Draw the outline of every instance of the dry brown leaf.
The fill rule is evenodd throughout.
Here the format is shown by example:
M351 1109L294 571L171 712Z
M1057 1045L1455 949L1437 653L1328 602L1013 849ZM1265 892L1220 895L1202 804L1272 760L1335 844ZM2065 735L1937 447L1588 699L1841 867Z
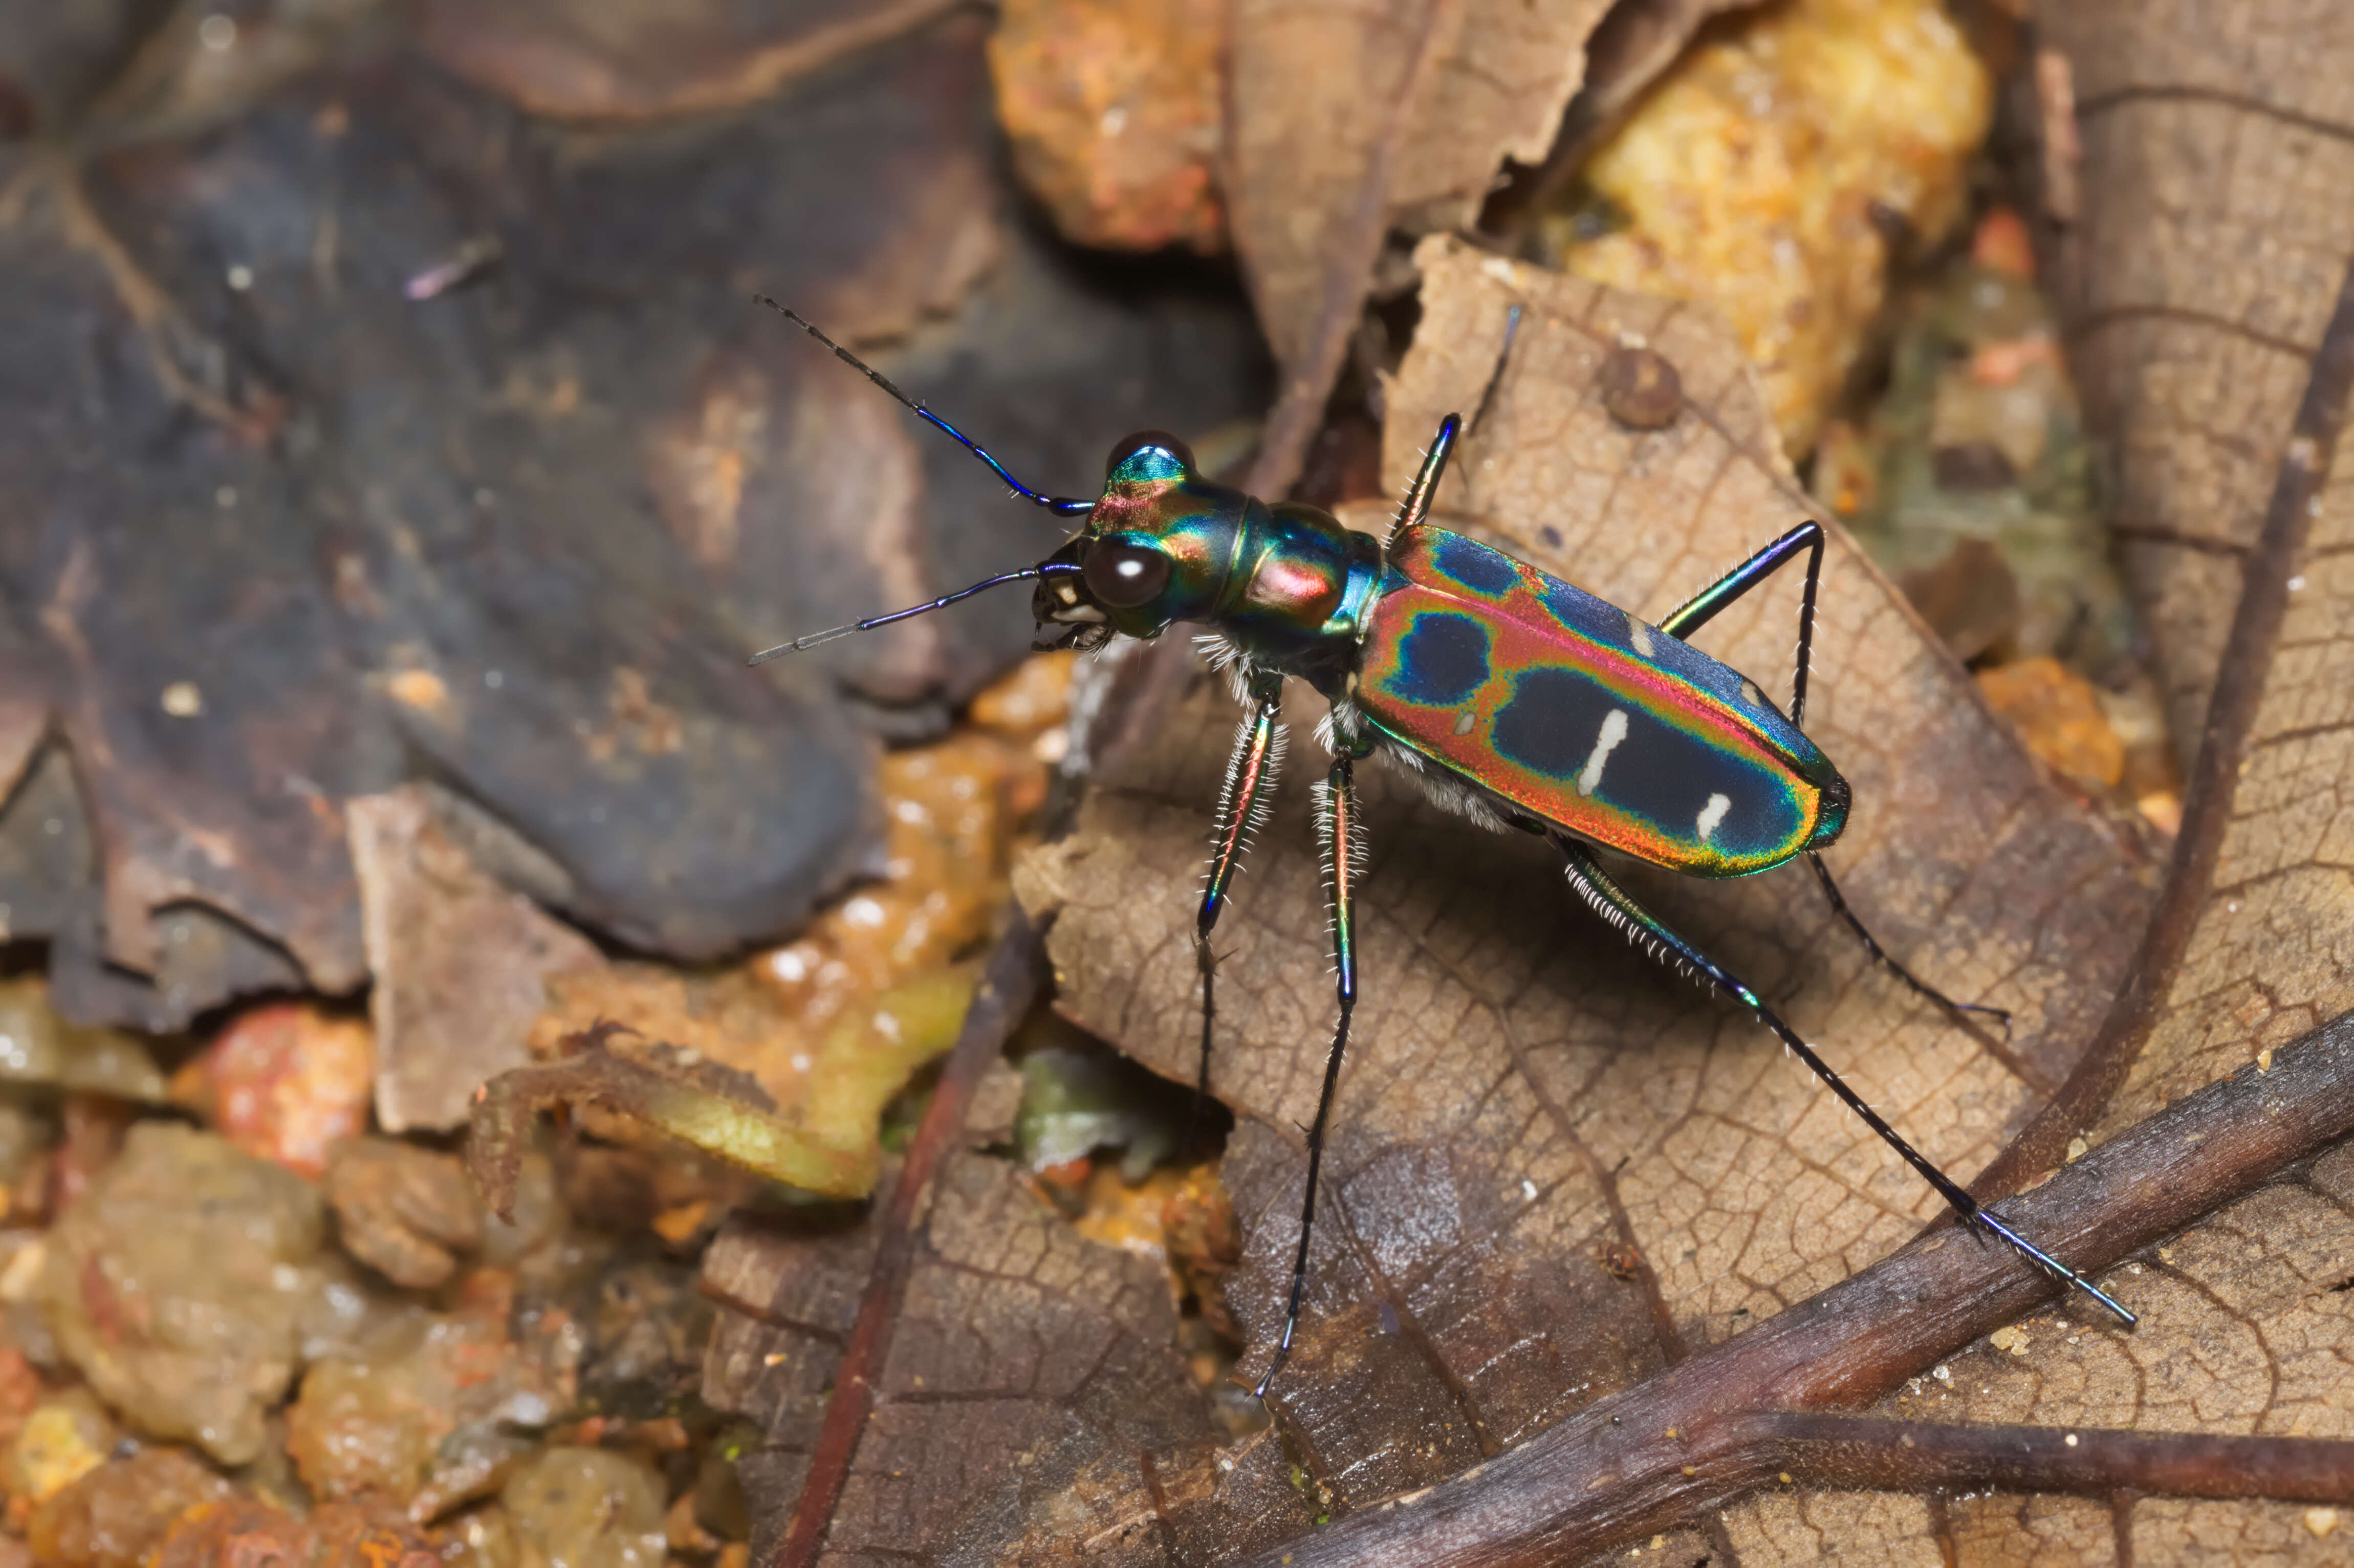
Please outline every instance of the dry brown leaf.
M2242 590L2242 559L2256 536L2289 445L2292 418L2354 244L2354 12L2261 0L2226 31L2172 13L2105 5L2053 8L2047 35L2071 59L2084 163L2083 222L2063 249L2060 286L2071 310L2073 355L2091 408L2117 445L2117 518L2128 575L2148 617L2181 743L2196 745L2219 651ZM2103 1127L2109 1133L2354 1006L2354 811L2343 781L2354 776L2354 461L2342 453L2315 499L2307 550L2292 583L2278 658L2265 684L2214 884L2160 1025Z
M2221 17L2118 0L2044 5L2040 37L2067 65L2082 158L2082 220L2065 232L2053 284L2070 320L2069 354L2092 420L2116 442L2115 517L2129 579L2151 619L2177 735L2187 754L2198 743L2205 695L2242 585L2237 561L2257 534L2306 376L2354 240L2354 10L2293 0L2245 0ZM2310 576L2307 598L2347 604L2346 577ZM2323 510L2314 564L2324 567L2327 528L2347 526L2344 501ZM2047 143L2067 133L2047 125Z
M1937 1209L1928 1193L1761 1032L1654 970L1572 904L1548 857L1437 813L1377 769L1364 782L1376 869L1361 899L1363 994L1338 1110L1301 1346L1277 1388L1285 1438L1335 1512L1430 1483L1836 1280L1896 1245ZM1831 856L1856 904L1898 954L1943 984L2019 1013L2013 1049L1994 1052L1871 972L1807 881L1792 874L1705 887L1644 879L1666 913L1765 990L1937 1160L1964 1171L1983 1161L2057 1076L2108 998L2145 898L2146 869L2116 836L2048 785L1879 576L1842 542L1828 561L1810 726L1856 784L1856 821ZM1429 241L1421 334L1391 393L1390 481L1411 471L1415 434L1479 400L1513 301L1530 308L1499 396L1437 500L1442 523L1487 535L1613 599L1656 614L1797 519L1752 376L1723 331L1700 311L1637 299ZM1191 1076L1194 1054L1193 881L1232 706L1205 685L1083 809L1076 832L1028 866L1028 896L1060 906L1050 940L1066 1012L1173 1078ZM1296 766L1226 925L1217 1090L1241 1118L1226 1166L1246 1241L1229 1294L1261 1366L1281 1314L1302 1164L1298 1126L1312 1113L1332 1011L1317 862L1306 821L1309 766ZM1637 433L1604 413L1594 383L1624 334L1637 334L1678 367L1689 403L1666 429ZM1700 638L1710 650L1786 692L1797 580L1758 592ZM1641 1255L1633 1280L1615 1277L1596 1255L1615 1242Z
M1518 846L1439 817L1374 776L1366 791L1380 868L1361 906L1366 990L1332 1150L1309 1324L1279 1391L1278 1428L1220 1453L1191 1440L1156 1450L1054 1395L991 1402L998 1463L934 1441L919 1410L901 1409L916 1351L899 1350L829 1546L1031 1560L1198 1561L1313 1539L1310 1521L1420 1490L1849 1272L1905 1236L1933 1205L1860 1128L1753 1030L1648 973L1593 922L1568 913L1554 872ZM1668 913L1757 980L1938 1159L1967 1170L2041 1097L2105 1005L2147 899L2131 844L2058 798L1871 568L1838 547L1827 574L1815 730L1858 783L1858 819L1835 857L1857 902L1900 953L1941 980L2021 1012L2015 1049L2000 1054L1959 1034L1862 966L1799 884L1658 889ZM1441 513L1630 603L1671 602L1644 524L1663 517L1678 547L1725 560L1790 518L1752 380L1706 317L1432 245L1423 342L1391 392L1402 433L1479 397L1510 299L1532 307L1484 438L1469 440ZM1204 684L1084 808L1076 834L1024 867L1026 897L1059 912L1052 940L1066 1008L1176 1077L1192 1071L1191 871L1232 709ZM1298 779L1235 909L1219 1087L1241 1116L1226 1170L1249 1240L1228 1298L1261 1355L1278 1319L1300 1165L1295 1127L1310 1107L1331 1008ZM2073 1503L2019 1499L1971 1510L1908 1496L1782 1489L1727 1508L1705 1538L1763 1563L1982 1542L1991 1552L2099 1539L2099 1517ZM791 1363L791 1383L756 1402L773 1435L755 1495L790 1496L850 1309L863 1245L851 1240L828 1298L822 1270L766 1263L737 1294L759 1316L717 1387ZM1636 335L1676 366L1690 400L1664 429L1636 433L1598 409L1603 366ZM2137 1539L2281 1544L2302 1516L2279 1505L2158 1504L2126 1521ZM2113 1351L2234 1395L2259 1367L2215 1361L2213 1331L2197 1321ZM1704 642L1759 672L1787 646L1794 583L1715 624ZM1168 1416L1172 1396L1150 1359L1122 1353L1087 1394ZM1106 1267L1062 1272L1060 1308L1082 1320L1110 1314L1131 1287ZM2218 1222L2290 1251L2333 1222L2324 1204ZM2328 1269L2312 1246L2249 1265L2295 1312ZM1002 1224L944 1205L922 1234L935 1255ZM2263 1358L2308 1381L2336 1355L2335 1340L2299 1320L2313 1359ZM1002 1338L1001 1308L964 1301L977 1340ZM2137 1306L2160 1310L2128 1267L2109 1281ZM2114 1336L2077 1328L2090 1356Z

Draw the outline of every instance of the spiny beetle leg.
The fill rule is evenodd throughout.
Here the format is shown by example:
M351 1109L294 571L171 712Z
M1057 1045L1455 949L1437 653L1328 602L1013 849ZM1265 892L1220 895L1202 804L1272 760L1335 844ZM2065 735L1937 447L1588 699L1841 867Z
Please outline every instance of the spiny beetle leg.
M1438 485L1458 439L1467 429L1460 415L1451 413L1444 418L1426 453L1424 462L1403 501L1391 537L1426 523ZM1522 307L1515 302L1508 311L1505 332L1495 366L1468 428L1475 430L1489 411L1502 379L1522 317Z
M1791 710L1792 723L1802 727L1825 539L1820 524L1810 519L1768 545L1665 617L1659 628L1685 641L1710 620L1751 590L1803 550L1808 554ZM1911 990L1953 1014L1979 1013L1998 1021L2008 1038L2011 1014L1986 1004L1957 1002L1917 978L1886 952L1844 900L1819 853L1809 852L1808 859L1834 911L1862 942L1872 959L1886 966Z
M1282 677L1272 671L1255 673L1248 688L1256 707L1239 728L1215 822L1213 851L1198 915L1195 956L1202 980L1202 1017L1197 1092L1186 1141L1187 1150L1193 1148L1210 1088L1209 1077L1214 1029L1215 959L1210 938L1224 907L1245 848L1264 818L1271 797L1268 791L1281 763L1283 732L1278 723Z
M1755 1016L1841 1100L1946 1200L1967 1227L1996 1236L2052 1278L2085 1292L2130 1327L2136 1316L2093 1284L2031 1244L1982 1207L1958 1184L1916 1150L1749 988L1643 907L1606 875L1585 847L1556 835L1573 888L1606 921L1657 958L1680 960Z
M1302 1303L1321 1159L1356 995L1353 890L1363 872L1351 757L1337 757L1320 793L1320 815L1327 858L1328 904L1339 1011L1315 1118L1307 1134L1309 1159L1298 1242L1285 1320L1275 1355L1253 1393L1261 1399L1290 1354Z
M1437 487L1462 427L1460 415L1449 413L1443 419L1424 457L1424 462L1405 497L1391 535L1392 541L1426 522Z

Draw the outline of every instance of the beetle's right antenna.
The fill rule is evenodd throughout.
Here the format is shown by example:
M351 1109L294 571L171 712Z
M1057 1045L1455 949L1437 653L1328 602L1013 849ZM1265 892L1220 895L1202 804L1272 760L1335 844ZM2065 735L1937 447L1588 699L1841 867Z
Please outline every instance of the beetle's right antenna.
M1522 319L1523 306L1515 302L1508 309L1505 331L1494 366L1469 424L1465 429L1467 434L1476 434L1484 423L1499 390Z
M765 295L754 295L755 302L779 312L920 418L952 439L985 464L1023 498L1058 515L1079 515L1093 510L1094 501L1044 496L1017 481L990 452L896 387L893 382L858 358L797 313Z

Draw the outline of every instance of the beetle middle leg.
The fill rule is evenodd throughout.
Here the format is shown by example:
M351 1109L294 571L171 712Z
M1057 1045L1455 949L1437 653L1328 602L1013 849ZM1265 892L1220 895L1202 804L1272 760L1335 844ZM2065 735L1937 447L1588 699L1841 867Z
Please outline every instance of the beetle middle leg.
M1339 1012L1313 1122L1308 1132L1308 1162L1299 1231L1285 1319L1274 1358L1253 1392L1261 1398L1290 1353L1303 1298L1320 1164L1356 995L1353 892L1363 874L1363 854L1352 781L1352 758L1345 752L1336 758L1320 794L1320 817L1326 857L1328 907Z
M1803 593L1790 717L1802 729L1826 535L1819 523L1811 519L1767 545L1659 621L1659 630L1687 641L1694 631L1804 551L1808 560ZM1958 1001L1917 977L1884 949L1843 897L1819 852L1808 851L1807 856L1835 915L1857 936L1872 960L1888 968L1908 989L1955 1016L1979 1014L1997 1022L2008 1037L2012 1015L2006 1010L1978 1003Z
M1686 964L1714 989L1745 1008L1812 1071L1818 1078L1936 1191L1966 1225L2001 1240L2056 1281L2085 1292L2130 1327L2137 1317L2086 1279L2016 1234L1924 1155L1917 1151L1749 987L1642 906L1607 877L1583 845L1557 834L1553 839L1564 858L1570 884L1597 914L1658 959Z
M1197 1090L1187 1146L1192 1147L1210 1090L1210 1069L1214 1018L1214 956L1210 940L1247 844L1263 821L1272 797L1267 793L1280 767L1284 733L1278 723L1282 676L1264 669L1251 674L1247 690L1255 706L1237 734L1214 830L1213 851L1197 918L1195 957L1202 981L1202 1015Z

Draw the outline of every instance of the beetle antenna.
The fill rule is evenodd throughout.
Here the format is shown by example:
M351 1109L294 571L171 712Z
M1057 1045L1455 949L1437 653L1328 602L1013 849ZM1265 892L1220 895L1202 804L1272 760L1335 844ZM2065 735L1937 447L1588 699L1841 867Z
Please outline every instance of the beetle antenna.
M1504 334L1495 364L1466 430L1467 435L1477 433L1483 425L1497 395L1522 323L1523 309L1522 304L1515 302L1509 307Z
M814 633L758 652L747 663L757 666L789 654L804 651L860 631L875 629L936 610L985 590L1012 582L1076 573L1082 569L1073 562L1047 563L993 577L928 602Z
M1015 479L994 456L833 340L797 313L765 295L755 294L754 301L782 314L832 351L840 359L854 368L920 418L952 439L982 462L1022 497L1058 515L1078 515L1091 511L1095 503L1089 500L1048 497L1034 491ZM860 628L836 629L843 632Z

